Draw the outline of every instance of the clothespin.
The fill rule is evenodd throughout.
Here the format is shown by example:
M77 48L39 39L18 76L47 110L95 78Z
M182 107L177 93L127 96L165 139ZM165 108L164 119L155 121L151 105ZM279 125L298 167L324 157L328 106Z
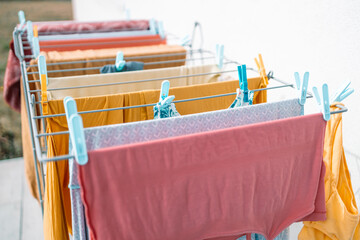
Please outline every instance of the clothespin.
M117 52L116 60L115 62L116 70L118 71L122 71L126 63L125 59L124 61L124 56L122 51L118 51L120 52Z
M183 46L189 45L189 44L191 41L190 37L188 34L180 40L180 45Z
M38 29L37 25L34 25L33 28L33 40L32 44L33 44L32 50L34 58L37 58L39 56L40 52L39 40L38 35Z
M170 83L168 80L166 80L162 82L161 87L159 101L160 102L167 98L169 93Z
M157 34L156 24L154 19L150 19L149 22L149 29L152 34L155 35Z
M216 60L217 66L220 68L218 69L222 69L223 65L224 55L224 45L216 44Z
M328 121L330 118L330 106L329 95L328 86L325 82L322 87L322 92L321 97L318 91L317 87L313 87L313 94L314 94L319 107L320 107L321 112L323 113L323 117L325 121Z
M158 24L157 33L160 35L161 39L165 39L165 33L164 26L162 21L158 21Z
M258 55L259 59L258 61L255 57L255 62L258 68L260 75L263 79L265 84L267 85L269 84L268 79L265 68L263 61L262 56L261 54Z
M245 103L248 103L249 101L249 94L248 85L246 69L246 65L241 65L243 66L238 66L239 83L241 91L244 96L243 98Z
M32 45L33 33L33 28L32 21L27 21L26 25L27 31L27 39L30 45Z
M299 97L299 104L303 106L304 106L306 101L307 91L309 79L309 72L305 72L304 74L303 81L300 80L300 76L298 72L295 72L294 75L295 79L296 87L299 92L300 96Z
M20 25L19 29L23 29L22 28L25 24L26 21L24 12L21 10L18 12L19 23Z
M40 80L41 88L41 102L44 115L48 113L48 108L47 89L48 80L47 76L46 61L45 56L41 55L38 58L38 68Z
M350 95L354 92L354 89L349 87L351 83L351 81L347 80L342 83L341 87L339 87L335 93L331 95L330 102L332 103L336 102L340 102Z
M64 102L65 111L68 124L69 133L71 141L72 147L75 157L75 159L79 165L83 165L87 163L88 162L88 158L84 132L82 119L78 113L76 103L74 99L70 97L66 97L63 102Z

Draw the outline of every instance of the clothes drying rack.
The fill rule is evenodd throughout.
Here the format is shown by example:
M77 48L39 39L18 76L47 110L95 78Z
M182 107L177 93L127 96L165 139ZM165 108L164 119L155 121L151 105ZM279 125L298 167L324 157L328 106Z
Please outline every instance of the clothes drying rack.
M41 90L30 90L29 84L35 82L40 82L39 78L31 81L27 78L29 74L36 74L39 72L28 72L26 68L35 66L29 64L29 59L35 56L31 55L25 55L24 50L29 48L29 43L26 36L27 31L22 23L20 26L16 27L13 34L15 53L20 62L22 80L25 99L25 105L29 122L33 156L34 158L37 184L39 192L39 196L42 212L43 212L43 196L42 189L45 183L44 163L52 161L57 161L69 159L75 157L71 154L63 155L50 158L46 157L47 148L46 141L40 140L49 136L56 135L69 134L69 131L56 132L52 133L43 133L46 126L45 119L47 118L65 116L65 114L42 115L42 109L41 102L36 100L35 94L40 99ZM82 86L56 89L48 89L48 91L52 91L79 88L107 86L112 85L141 82L175 79L186 77L192 77L216 74L231 73L237 72L237 69L214 72L204 73L162 78L156 78L130 82L123 82ZM206 60L215 59L216 55L214 52L200 48L195 50L193 48L193 42L192 42L187 53L186 63L198 61L202 62ZM269 80L273 79L281 85L253 90L252 91L258 91L269 90L288 87L294 88L294 84L292 84L274 77L272 72L268 72L267 76ZM156 105L156 103L151 104L123 107L112 108L97 110L79 112L79 114L97 113L111 111L148 107ZM222 97L229 96L235 96L236 92L230 93L173 101L173 103L177 103ZM81 70L100 69L98 68L84 68L82 69L67 69L48 72L69 72ZM232 64L237 65L241 65L236 61L232 61L224 56L224 65ZM331 114L346 112L348 108L339 105L340 110L331 112ZM247 70L257 73L261 73L257 70L248 66ZM314 97L310 92L306 92L306 98ZM125 60L133 60L138 57L132 57L130 58L125 58ZM200 24L196 23L194 29L199 28ZM40 176L37 163L40 162ZM200 54L199 58L194 57L196 54ZM91 60L89 61L106 61L105 60ZM74 62L59 63L59 64L74 63ZM57 63L51 63L48 65L57 65ZM165 56L173 56L170 53ZM162 64L167 61L161 61ZM155 56L148 56L153 58ZM39 128L40 123L42 127ZM43 186L40 185L42 181ZM110 60L116 60L111 58Z

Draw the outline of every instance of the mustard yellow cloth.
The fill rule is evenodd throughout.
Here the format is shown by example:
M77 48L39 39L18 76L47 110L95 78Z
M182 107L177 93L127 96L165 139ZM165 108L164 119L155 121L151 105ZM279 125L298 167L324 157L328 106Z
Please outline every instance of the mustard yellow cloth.
M323 159L326 167L325 184L325 194L327 217L326 221L308 222L304 222L304 226L299 235L299 240L356 240L360 239L359 213L356 205L354 193L352 188L350 176L345 157L342 140L342 114L333 114L327 124L325 136ZM332 105L331 110L338 110L340 109Z
M69 239L68 233L71 233L71 215L70 198L68 186L69 174L67 161L47 163L44 210L44 235L45 239L57 240L58 239ZM147 91L126 93L103 96L87 97L75 99L78 107L78 111L83 111L136 105L154 103L158 101L159 97L159 90L145 90ZM84 127L89 127L128 122L147 120L153 118L152 108L148 107L97 113L82 114ZM238 80L188 86L178 87L170 89L170 94L175 96L177 100L221 94L235 92L239 85ZM236 96L223 97L180 103L176 104L179 113L183 115L187 114L218 110L228 108ZM62 155L68 153L68 142L69 140L67 135L55 135L48 138L48 157ZM51 133L54 132L67 130L67 122L65 117L47 118L47 132ZM65 113L62 100L53 100L49 102L49 114ZM249 89L257 89L264 85L263 78L259 77L257 78L248 79L248 85ZM255 92L254 99L254 103L261 103L266 101L266 91Z

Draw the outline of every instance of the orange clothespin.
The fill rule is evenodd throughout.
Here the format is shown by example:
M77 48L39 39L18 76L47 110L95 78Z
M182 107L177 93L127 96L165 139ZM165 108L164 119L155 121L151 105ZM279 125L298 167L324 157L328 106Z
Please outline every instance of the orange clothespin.
M265 84L268 85L269 83L265 68L263 61L262 56L263 55L259 54L259 59L258 61L256 57L255 60L255 61L259 71L260 75L263 79Z
M34 25L33 28L33 37L38 37L38 29L37 25Z
M42 106L43 114L48 114L48 105L47 90L47 86L48 82L47 77L46 63L45 56L41 55L40 55L38 59L38 66L40 79L41 89L41 102Z

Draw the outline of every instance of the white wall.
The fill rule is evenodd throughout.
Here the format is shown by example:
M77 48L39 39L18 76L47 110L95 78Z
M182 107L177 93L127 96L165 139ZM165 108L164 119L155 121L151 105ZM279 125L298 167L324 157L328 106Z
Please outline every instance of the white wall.
M301 72L310 71L310 84L320 84L325 81L329 84L330 90L334 91L341 81L347 79L351 80L356 92L344 101L350 112L344 114L344 142L347 150L360 156L360 83L358 79L360 68L360 0L304 0L300 1L290 0L235 0L207 1L185 0L181 1L161 0L132 0L125 2L127 8L131 9L131 17L135 19L154 18L164 21L165 29L180 36L190 33L195 20L200 22L203 26L206 46L212 50L215 43L225 43L225 55L254 67L253 59L258 53L262 53L267 69L274 70L276 76L291 81L295 70ZM75 17L80 20L93 20L120 19L122 14L119 6L123 6L124 1L108 0L104 1L94 0L72 0L75 7Z

